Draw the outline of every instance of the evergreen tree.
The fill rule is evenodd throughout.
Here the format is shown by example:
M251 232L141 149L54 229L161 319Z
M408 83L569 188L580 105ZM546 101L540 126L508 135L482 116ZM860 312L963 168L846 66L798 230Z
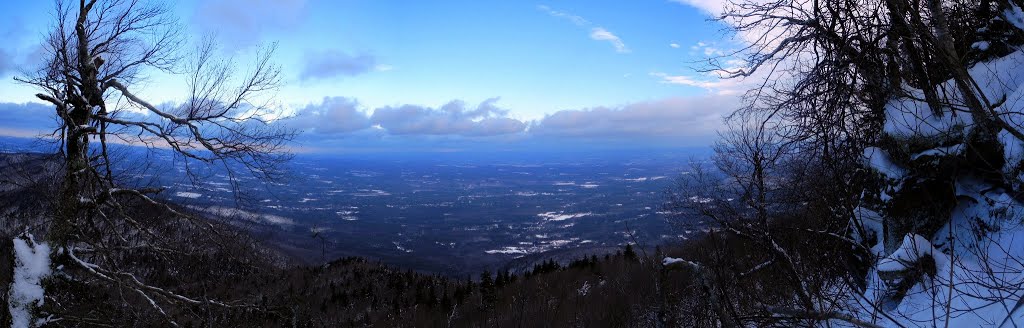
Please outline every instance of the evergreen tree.
M637 255L635 252L632 244L626 244L623 254L627 259L633 260L637 259Z
M481 275L481 284L480 282L482 299L484 308L488 310L492 309L496 301L496 289L494 281L491 274L489 270L485 270Z

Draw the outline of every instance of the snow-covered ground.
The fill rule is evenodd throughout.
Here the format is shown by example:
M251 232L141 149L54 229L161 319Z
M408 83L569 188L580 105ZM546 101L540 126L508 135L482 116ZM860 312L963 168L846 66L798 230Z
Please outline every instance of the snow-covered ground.
M1024 289L1024 206L1003 187L984 182L967 173L955 178L957 203L946 225L931 237L908 233L895 251L886 254L880 238L872 250L879 259L868 275L868 288L864 294L853 292L849 302L859 318L887 326L933 327L1016 327L1024 324L1024 311L1021 307ZM885 133L898 138L927 138L931 140L946 140L942 146L911 154L911 161L927 156L962 156L967 138L975 120L967 109L954 106L939 115L934 114L924 101L922 91L909 89L909 96L890 102L886 107ZM992 108L1000 118L1016 128L1024 126L1024 53L1019 51L1003 57L975 65L969 71L986 98L993 102L1003 100L1002 105ZM919 263L929 257L934 264L934 275L928 275L913 286L897 304L885 304L888 295L882 295L893 282L883 279L887 273L907 270L909 265ZM867 165L892 181L891 185L881 192L881 200L886 203L902 186L900 182L911 170L893 161L885 151L876 147L865 149L864 158ZM1024 144L1005 129L997 135L1005 158L1004 173L1014 172L1024 157ZM884 236L879 213L861 207L858 211L861 221L878 236ZM952 80L938 86L949 93L954 100L961 98ZM1020 186L1023 177L1008 176L1011 183ZM1023 18L1010 13L1010 20Z
M51 274L50 261L50 247L44 243L36 243L29 234L26 239L18 238L13 239L15 262L13 273L13 280L9 290L8 309L12 318L12 328L23 328L40 326L45 322L45 318L34 318L33 308L44 305L44 289L42 285L42 280Z

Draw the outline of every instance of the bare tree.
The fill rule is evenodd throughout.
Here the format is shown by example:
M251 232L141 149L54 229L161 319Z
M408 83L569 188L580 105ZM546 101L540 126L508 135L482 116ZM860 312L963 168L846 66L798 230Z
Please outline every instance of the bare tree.
M859 247L858 243L846 237L848 226L830 223L835 217L823 209L830 199L822 196L823 184L807 177L821 173L813 171L818 160L802 156L797 143L788 139L787 134L777 121L765 120L764 116L736 115L729 120L728 128L716 145L711 168L696 164L688 174L683 176L666 206L671 220L689 225L688 229L707 231L704 242L711 245L712 253L698 258L666 263L682 263L694 271L707 296L706 304L725 326L810 325L829 320L840 320L859 326L873 326L860 321L837 306L841 299L834 289L848 277L843 269L820 269L823 264L842 268L851 255L850 246Z
M787 315L812 321L858 319L852 312L868 313L872 320L898 325L906 319L893 319L883 308L898 305L909 288L927 279L934 286L950 286L943 310L937 308L932 324L976 310L952 307L954 284L969 283L1013 297L1021 292L1008 268L992 269L1008 276L982 278L961 262L961 258L978 258L984 268L995 266L980 245L989 245L992 231L950 221L961 212L999 206L992 198L1019 194L1017 178L1019 163L1003 163L1002 146L1024 141L1020 126L1009 119L1014 110L1003 94L992 94L972 76L971 65L1019 50L1024 34L1001 15L1024 4L1016 0L971 1L959 0L880 0L846 1L780 0L776 1L736 1L718 18L742 36L746 46L726 56L710 59L708 69L729 78L758 76L766 79L746 95L747 104L730 119L754 119L754 131L743 125L728 132L716 159L717 169L724 177L689 182L672 204L684 204L716 223L712 235L733 235L754 242L754 254L767 254L772 260L760 270L793 267L783 275L800 275L790 286L797 302L790 304L763 298L753 301L774 307L766 311L774 318ZM948 277L936 276L936 264L916 263L896 272L878 272L883 282L864 281L878 260L892 256L908 236L925 236L951 262ZM812 235L855 251L848 255L857 260L835 276L817 277L800 246L772 241ZM974 194L963 192L962 177L977 176L993 188ZM777 156L776 170L762 170L774 148L778 144L796 156ZM891 128L897 119L923 123L904 133ZM816 225L792 227L781 223L796 216ZM840 299L845 297L868 308L843 309ZM887 155L883 164L873 163L868 151ZM933 121L952 118L950 127L927 126ZM983 294L957 290L958 297L984 298ZM748 65L737 68L723 63L740 58ZM899 174L885 174L879 165L901 170ZM1000 222L1000 214L991 214L986 222ZM814 213L818 218L794 215L799 212ZM864 291L869 282L881 291ZM984 81L1005 86L1014 81ZM830 183L809 183L803 179L826 180ZM710 191L726 191L718 196L707 196ZM945 152L946 146L965 150ZM957 121L957 116L970 118L969 122ZM785 253L796 260L787 264ZM910 102L915 109L900 108ZM796 189L779 184L798 184Z
M58 126L54 133L61 145L63 175L55 201L46 239L54 247L53 260L81 283L119 287L141 298L160 314L172 318L163 307L167 304L228 306L224 302L186 296L151 284L138 276L126 263L150 255L165 260L190 254L167 228L178 232L199 228L218 233L215 225L160 201L161 187L132 186L116 176L128 159L116 157L115 145L167 151L184 160L190 174L195 163L221 166L230 173L237 194L237 174L246 172L263 179L276 178L281 164L288 160L287 143L295 133L276 124L272 96L280 81L278 67L271 63L274 46L260 50L246 71L238 71L232 59L220 59L213 40L203 40L192 52L186 51L187 41L167 6L138 0L81 0L72 2L57 0L53 27L45 40L43 66L15 79L42 90L36 97L53 105ZM187 91L182 103L174 105L154 104L133 88L153 72L182 78ZM149 206L172 216L144 217L134 206Z

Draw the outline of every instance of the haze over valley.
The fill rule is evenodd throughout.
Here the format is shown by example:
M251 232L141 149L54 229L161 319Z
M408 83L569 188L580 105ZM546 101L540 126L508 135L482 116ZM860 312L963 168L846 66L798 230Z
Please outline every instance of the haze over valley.
M182 180L165 185L168 199L205 213L246 219L269 242L278 243L310 262L343 256L360 256L426 272L463 275L503 267L510 259L559 250L579 250L579 254L613 252L623 245L642 239L649 247L686 239L695 230L675 227L662 214L666 194L680 175L690 168L688 161L699 152L650 152L623 157L619 155L500 154L489 156L446 155L422 156L369 156L365 158L301 155L291 162L288 176L267 186L252 184L251 179L241 178L245 199L236 199L227 175L209 171L196 186Z

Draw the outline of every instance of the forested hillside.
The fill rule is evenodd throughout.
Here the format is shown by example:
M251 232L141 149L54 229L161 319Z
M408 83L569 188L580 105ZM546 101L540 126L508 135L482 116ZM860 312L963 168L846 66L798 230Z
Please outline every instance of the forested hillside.
M682 326L705 317L700 308L676 311L695 301L688 271L662 267L657 259L664 254L659 250L635 250L631 245L612 253L591 255L568 261L549 260L517 271L484 272L462 278L410 271L361 258L344 258L313 266L304 265L245 236L228 222L220 222L211 229L194 229L174 223L160 227L162 236L175 236L168 246L177 250L171 253L124 252L122 258L136 279L148 282L157 291L167 290L166 295L194 295L195 303L182 299L165 313L149 305L144 294L130 293L132 286L107 285L100 281L83 282L52 280L42 284L48 301L65 297L61 304L45 303L41 310L61 314L60 320L43 319L48 326L163 326L172 324L188 327L211 326L319 327L412 326L422 327L523 326L649 326L662 321ZM28 246L32 236L10 227L29 226L48 211L47 201L40 202L53 189L53 177L37 169L55 163L52 155L3 155L0 167L18 180L18 187L0 191L4 213L1 218L10 225L2 231ZM0 254L5 254L0 280L12 281L13 264L23 267L27 263L15 260L14 244L4 243ZM173 215L160 207L136 203L131 214L163 220ZM16 313L2 312L5 326ZM10 305L16 295L4 293L3 301ZM201 300L233 300L225 303L203 304ZM671 254L697 252L674 249Z

